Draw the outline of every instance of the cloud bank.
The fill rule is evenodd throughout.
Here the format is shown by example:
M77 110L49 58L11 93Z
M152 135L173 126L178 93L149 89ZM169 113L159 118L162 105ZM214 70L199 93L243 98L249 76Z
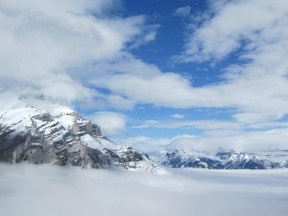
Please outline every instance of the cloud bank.
M153 216L164 215L177 215L190 216L191 214L207 216L216 215L229 216L232 211L234 216L251 215L271 216L269 215L286 216L288 210L287 203L287 172L282 170L260 171L253 174L249 171L227 172L192 170L172 171L166 175L158 175L146 173L131 173L117 170L113 172L105 170L85 170L76 168L58 167L47 165L36 166L23 164L11 166L0 164L0 205L2 214L11 216L26 215L36 216L40 214L44 216L53 215L68 215L75 216L80 214L89 215L136 215L143 216L148 214Z

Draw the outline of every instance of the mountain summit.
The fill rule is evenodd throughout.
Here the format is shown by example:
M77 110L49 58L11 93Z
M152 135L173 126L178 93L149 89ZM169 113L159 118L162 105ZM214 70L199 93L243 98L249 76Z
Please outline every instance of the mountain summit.
M151 162L147 154L134 150L131 146L118 145L113 142L101 134L100 127L86 119L70 108L45 102L44 109L33 106L21 99L1 99L0 104L0 161L5 162L18 163L24 161L37 164L48 163L60 165L69 165L82 167L101 168L107 168L113 166L119 166L134 171L142 170L155 171L159 168Z

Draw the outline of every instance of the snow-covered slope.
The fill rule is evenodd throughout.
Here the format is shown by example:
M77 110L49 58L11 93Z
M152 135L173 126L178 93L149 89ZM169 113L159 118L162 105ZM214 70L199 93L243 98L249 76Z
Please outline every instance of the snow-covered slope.
M252 155L242 152L236 152L232 150L233 151L225 152L217 153L217 154L220 158L224 159L223 162L225 169L264 169L279 168L280 164L276 162L273 162L269 160L262 158L256 155Z
M185 167L201 168L216 169L267 169L285 167L287 166L286 162L281 165L277 162L273 162L267 159L262 158L258 156L241 152L237 152L232 150L228 152L219 152L215 155L209 155L202 152L192 151L186 151L182 150L175 150L171 152L166 153L163 160L162 165L174 168Z
M45 102L47 109L40 109L27 103L20 99L5 99L1 98L0 103L0 161L16 163L23 161L28 161L32 163L50 163L62 165L68 165L97 168L106 168L111 166L120 166L130 170L142 170L155 171L159 168L151 162L147 154L135 150L129 146L117 145L106 137L102 136L100 127L86 119L68 107L55 105Z
M176 150L172 152L168 153L166 153L164 161L163 160L162 165L174 168L187 167L200 168L219 169L223 168L221 161L218 160L214 158L212 158L200 152L194 151L187 152L181 149L182 150Z

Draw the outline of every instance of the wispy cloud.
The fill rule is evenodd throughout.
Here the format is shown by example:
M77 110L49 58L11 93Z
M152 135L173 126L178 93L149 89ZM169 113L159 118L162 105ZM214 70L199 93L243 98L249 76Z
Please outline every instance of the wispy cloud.
M188 121L177 121L179 120L167 121L147 120L145 121L144 121L142 125L138 125L133 127L136 128L188 128L203 129L207 130L218 129L223 129L227 128L232 129L240 129L243 125L237 122L227 121L208 120Z
M163 121L155 120L144 120L141 124L133 126L133 128L185 128L189 128L209 130L220 130L225 129L234 130L257 129L261 129L282 128L286 128L288 125L288 123L284 121L285 122L272 122L267 121L258 123L258 119L249 119L249 121L243 121L245 122L235 120L235 121L231 120L227 121L221 120L185 120L178 120L183 118L178 117L171 120L161 120Z
M184 119L185 117L185 115L180 114L176 113L174 115L173 113L170 117L170 118L175 119Z
M188 17L190 15L191 7L189 6L183 6L185 7L180 7L175 10L173 14L175 16Z

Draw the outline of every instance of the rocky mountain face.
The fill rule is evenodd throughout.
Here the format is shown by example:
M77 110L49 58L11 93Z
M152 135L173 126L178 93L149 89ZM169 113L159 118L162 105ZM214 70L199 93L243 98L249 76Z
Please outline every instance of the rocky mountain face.
M174 151L166 153L163 160L162 165L174 168L185 167L199 168L218 169L268 169L286 167L288 163L283 163L273 162L267 159L262 158L258 156L249 154L242 152L236 152L232 150L228 152L219 152L215 155L210 155L200 152L195 151L191 151L187 152L183 150L174 150Z
M117 145L101 134L100 126L94 124L69 108L62 106L47 104L47 109L39 109L26 103L19 99L8 99L0 102L0 161L4 162L17 163L24 161L37 164L48 163L60 165L67 165L83 167L100 168L107 168L113 166L119 166L133 171L142 170L155 171L159 168L151 162L147 154L135 150L130 146Z

